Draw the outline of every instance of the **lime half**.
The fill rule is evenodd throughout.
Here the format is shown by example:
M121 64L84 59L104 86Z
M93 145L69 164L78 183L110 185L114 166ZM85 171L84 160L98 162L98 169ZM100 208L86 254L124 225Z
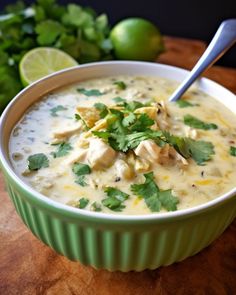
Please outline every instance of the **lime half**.
M25 54L20 62L19 68L21 80L24 86L26 86L37 80L55 72L60 70L78 65L77 61L73 59L70 55L58 49L45 47L40 47L31 50Z

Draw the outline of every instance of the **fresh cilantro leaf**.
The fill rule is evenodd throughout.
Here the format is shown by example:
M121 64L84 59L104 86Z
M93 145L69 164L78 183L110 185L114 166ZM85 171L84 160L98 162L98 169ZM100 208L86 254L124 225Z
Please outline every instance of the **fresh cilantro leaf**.
M125 117L122 121L123 126L127 127L134 123L136 119L136 117L134 113L129 113L129 115Z
M79 114L75 114L75 120L79 121L80 119L81 121L81 118Z
M91 169L87 164L79 163L74 163L73 168L72 166L72 171L78 176L90 174L91 173Z
M76 208L83 209L88 205L89 201L87 198L81 198L78 203L79 204L75 206L78 207Z
M131 185L131 189L133 193L140 197L144 198L145 202L149 209L153 212L159 212L163 206L167 211L173 211L177 210L177 205L179 201L178 198L177 198L173 195L171 190L160 190L156 183L155 184L153 172L149 172L151 173L144 174L145 180L146 181L142 184L135 184Z
M46 18L49 19L53 19L57 20L61 22L61 20L62 16L66 13L66 9L64 6L58 5L56 0L37 0L37 4L39 5L35 5L32 7L41 8L41 12L42 10Z
M45 20L37 25L35 28L35 30L38 35L37 40L40 46L52 45L55 42L60 35L65 32L65 29L59 22L51 20Z
M167 211L176 211L177 209L177 205L179 202L178 198L173 195L171 189L167 190L164 190L159 192L159 198L162 205Z
M74 59L79 60L80 58L80 41L76 36L65 34L67 33L62 33L56 43L56 47L66 52L74 58Z
M72 25L76 27L88 27L92 25L93 23L93 18L91 14L80 6L76 4L69 4L67 7L67 13L63 15L62 22L66 25Z
M180 99L176 101L176 104L181 108L191 107L198 106L197 104L193 104L188 101L183 99Z
M8 65L8 55L4 53L0 50L0 114L4 109L5 107L9 102L22 88L19 77L18 70L13 66ZM6 62L5 63L4 58L6 58ZM1 40L0 43L1 45Z
M91 169L87 164L79 163L74 163L72 167L72 170L77 177L75 181L75 183L76 183L82 186L82 187L87 186L87 184L85 180L85 175L87 175L91 173Z
M139 132L147 130L146 129L154 124L154 120L149 117L146 113L143 113L137 116L137 120L135 122L131 127L130 129L133 133L135 131Z
M70 143L63 142L58 145L58 149L57 151L52 153L53 157L55 158L62 157L68 154L71 149L72 151L72 145L71 147Z
M46 155L42 153L37 153L39 154L36 154L29 156L27 160L28 160L28 167L30 171L36 171L42 168L50 167L49 166L49 161Z
M110 132L102 131L92 131L93 135L94 135L105 140L105 141L109 141L107 140L111 137L111 133Z
M60 111L67 110L67 108L63 107L65 106L59 105L51 109L50 110L51 116L56 117L59 115L57 113Z
M236 147L231 146L230 149L230 155L236 157Z
M211 142L201 141L196 141L190 138L185 138L185 143L186 145L185 150L186 148L189 152L194 161L199 165L204 165L206 161L210 160L213 154L214 155L215 154L214 150L214 146Z
M100 96L104 94L104 93L101 92L97 89L93 89L87 90L83 88L79 88L78 90L77 88L77 91L87 96Z
M122 105L125 109L131 112L132 112L139 108L143 107L148 106L148 104L144 104L138 101L133 101L129 102L124 102Z
M101 59L101 53L100 49L95 43L87 41L88 40L81 40L80 43L80 61L81 63L85 63L93 61L97 61ZM99 96L97 95L96 95L94 96ZM102 95L101 93L100 95Z
M184 123L189 126L198 129L208 130L212 129L216 129L219 127L216 124L212 123L207 123L202 121L195 117L191 115L185 115L184 118Z
M165 142L169 143L172 146L185 158L187 158L191 157L191 155L187 145L186 144L185 139L184 137L180 137L172 135L169 132L165 131L164 130L163 134L165 138Z
M108 18L107 15L103 13L103 14L100 15L96 18L95 23L96 21L96 26L98 30L106 33L107 32L108 24L109 26L108 22Z
M119 212L123 210L125 207L125 205L123 205L123 202L128 199L129 195L115 188L111 187L107 187L105 190L105 194L106 193L108 197L102 200L102 203L103 205L111 210Z
M122 103L126 102L126 100L120 97L115 97L112 99L115 103L119 104L117 103Z
M123 125L124 113L121 112L117 110L110 109L111 114L108 115L107 120L106 120L108 124L108 128L106 129L110 132L113 132L119 134L126 134L127 132L127 128Z
M211 142L203 141L197 141L190 138L174 136L170 134L167 132L162 132L164 133L165 141L174 147L183 157L188 158L192 157L195 162L199 165L204 165L206 161L210 160L213 154L214 155L215 154L214 150L214 146Z
M125 90L127 88L126 84L122 81L116 81L112 84L117 85L117 87L121 90Z
M97 202L93 202L91 205L91 210L97 212L101 212L102 211L101 204L100 204Z
M94 106L96 109L100 111L100 114L99 114L101 118L107 117L106 116L108 113L108 109L106 105L102 103L95 103Z
M85 180L85 175L81 175L80 177L79 175L75 181L75 183L79 184L80 186L84 187L88 185L86 181Z

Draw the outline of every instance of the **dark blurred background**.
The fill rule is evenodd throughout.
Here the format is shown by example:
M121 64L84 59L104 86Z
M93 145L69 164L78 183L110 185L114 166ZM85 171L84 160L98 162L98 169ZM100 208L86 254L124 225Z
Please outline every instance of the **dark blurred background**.
M72 2L87 6L92 6L98 13L107 12L111 25L112 25L124 18L132 16L137 16L149 19L157 25L163 34L187 38L200 39L209 42L223 19L232 18L236 18L236 0L143 0L130 1L126 0L113 1L101 0L92 0L88 1L82 0L75 0L67 1L59 0L58 3L68 3ZM231 48L218 63L218 64L236 68L236 44L232 49ZM14 3L14 0L0 0L0 9L1 11L6 4ZM27 3L31 3L35 1L24 1Z

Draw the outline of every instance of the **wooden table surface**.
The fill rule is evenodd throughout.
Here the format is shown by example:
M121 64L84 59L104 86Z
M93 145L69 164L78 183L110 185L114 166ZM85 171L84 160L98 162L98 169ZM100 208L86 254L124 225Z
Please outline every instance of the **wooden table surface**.
M72 262L59 255L36 239L23 224L14 209L4 188L2 176L0 174L0 295L7 295L67 295L71 294L76 295L152 295L167 295L171 294L178 295L186 294L203 295L231 295L236 294L236 219L221 236L221 237L200 253L179 263L152 271L134 272L125 273L117 272L112 273L104 270L97 270L82 265L78 262ZM193 66L206 47L202 41L165 37L167 51L159 58L159 62L178 66L189 69ZM206 76L220 83L236 93L236 69L224 68L216 66L207 71Z

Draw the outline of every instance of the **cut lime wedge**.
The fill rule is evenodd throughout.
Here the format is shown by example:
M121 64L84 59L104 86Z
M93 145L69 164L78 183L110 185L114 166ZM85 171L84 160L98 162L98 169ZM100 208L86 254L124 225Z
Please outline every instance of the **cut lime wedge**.
M26 86L37 80L55 72L60 70L78 65L77 61L73 59L70 55L58 49L45 47L40 47L31 50L25 54L20 62L19 68L21 80L24 86Z

